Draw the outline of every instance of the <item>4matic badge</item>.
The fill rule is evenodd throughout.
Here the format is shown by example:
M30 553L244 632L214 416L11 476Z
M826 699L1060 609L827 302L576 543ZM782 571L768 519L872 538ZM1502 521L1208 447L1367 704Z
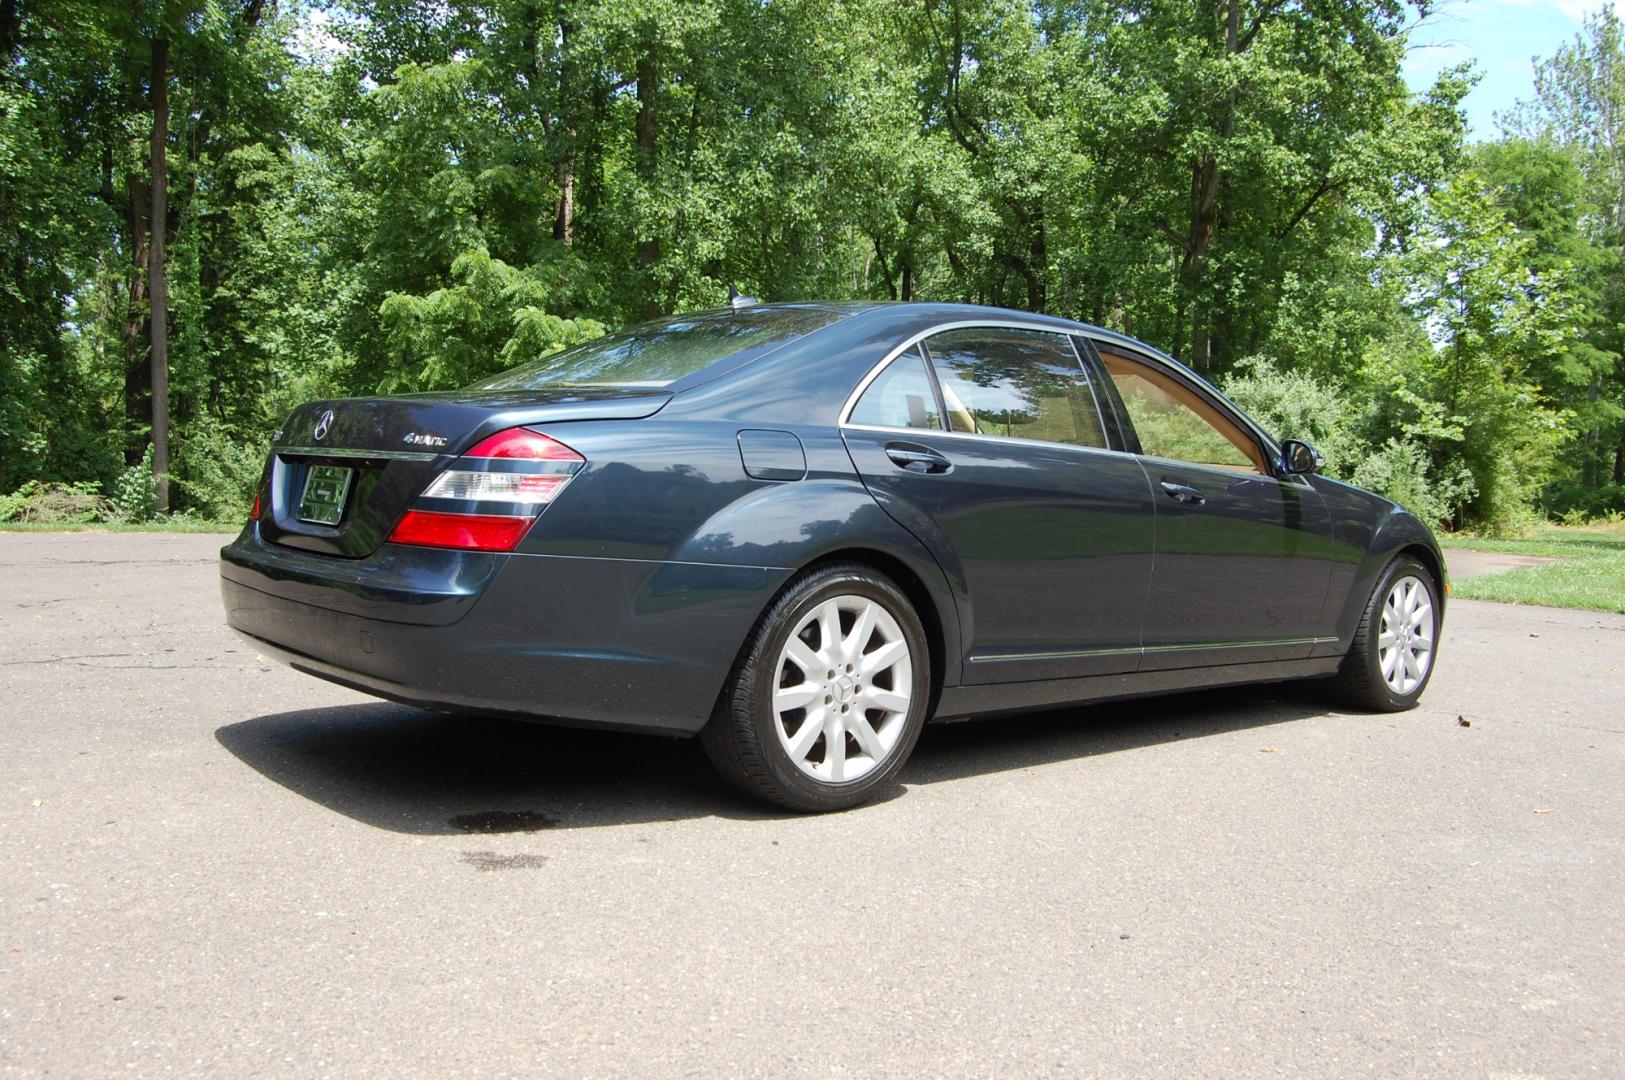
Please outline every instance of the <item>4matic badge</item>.
M445 437L433 434L409 432L403 436L402 441L407 444L434 447L444 447L448 442Z

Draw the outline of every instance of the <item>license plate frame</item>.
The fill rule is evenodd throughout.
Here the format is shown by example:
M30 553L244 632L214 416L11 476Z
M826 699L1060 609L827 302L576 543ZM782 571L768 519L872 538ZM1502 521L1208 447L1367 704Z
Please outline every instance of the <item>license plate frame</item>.
M343 517L355 470L346 466L311 465L308 470L298 509L298 519L303 522L331 527L337 525Z

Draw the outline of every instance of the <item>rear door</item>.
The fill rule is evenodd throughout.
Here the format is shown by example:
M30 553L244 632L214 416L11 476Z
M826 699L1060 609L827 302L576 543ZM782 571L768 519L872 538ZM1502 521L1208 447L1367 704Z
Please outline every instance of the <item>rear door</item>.
M978 684L1132 671L1138 664L1141 619L1150 585L1153 505L1144 474L1133 457L1107 450L1102 413L1089 375L1068 335L1012 325L972 325L942 330L908 346L871 379L849 406L841 429L857 468L882 505L926 544L956 583L965 653L962 681Z
M1222 399L1173 367L1109 342L1095 343L1149 482L1156 506L1156 558L1145 622L1143 671L1306 657L1328 632L1325 611L1331 567L1330 519L1322 498L1302 476L1276 476L1272 451Z

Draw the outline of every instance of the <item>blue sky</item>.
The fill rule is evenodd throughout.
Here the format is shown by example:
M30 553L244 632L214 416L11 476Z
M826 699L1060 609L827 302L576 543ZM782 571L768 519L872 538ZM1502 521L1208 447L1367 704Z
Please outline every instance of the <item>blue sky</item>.
M1548 57L1581 30L1583 16L1601 8L1607 0L1444 0L1412 34L1411 48L1404 65L1404 74L1413 91L1425 89L1441 69L1467 59L1476 61L1482 80L1464 102L1475 139L1492 139L1498 134L1494 114L1508 111L1518 100L1533 97L1533 57Z

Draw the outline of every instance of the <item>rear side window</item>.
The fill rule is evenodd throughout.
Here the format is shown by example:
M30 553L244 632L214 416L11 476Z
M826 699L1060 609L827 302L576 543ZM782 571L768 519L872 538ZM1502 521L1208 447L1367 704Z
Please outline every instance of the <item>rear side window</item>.
M731 356L753 359L838 320L840 313L822 308L787 306L702 312L646 323L537 360L471 385L468 389L495 390L559 387L606 387L661 388Z
M1107 446L1092 386L1067 335L1025 329L981 327L947 331L927 339L926 346L941 389L950 431L1023 438L1101 448Z
M868 426L941 430L941 421L935 397L923 359L915 349L900 355L874 379L858 401L849 417L850 423Z

